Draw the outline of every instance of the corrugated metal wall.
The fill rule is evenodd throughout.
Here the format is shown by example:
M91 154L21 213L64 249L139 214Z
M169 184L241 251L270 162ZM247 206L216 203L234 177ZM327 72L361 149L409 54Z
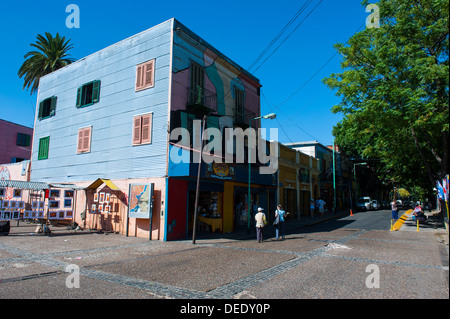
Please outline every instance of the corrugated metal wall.
M169 20L159 25L106 48L42 78L39 89L38 102L52 96L58 96L55 116L41 120L36 120L32 159L32 180L65 182L94 180L99 177L111 179L136 178L164 176L166 171L167 123L169 86L171 33L173 20ZM133 116L153 112L152 144L132 146ZM156 59L154 87L135 93L136 65L152 59ZM83 108L75 108L77 89L84 84L95 80L101 80L100 97L99 102ZM91 149L89 153L77 154L78 129L92 125ZM38 160L39 139L50 135L49 158L44 160Z

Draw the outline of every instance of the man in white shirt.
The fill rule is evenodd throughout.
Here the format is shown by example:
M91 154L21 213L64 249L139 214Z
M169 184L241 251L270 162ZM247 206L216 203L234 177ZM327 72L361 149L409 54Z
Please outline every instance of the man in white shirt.
M258 243L262 242L263 240L263 229L265 225L266 215L263 213L264 209L260 207L258 208L258 212L255 216L256 226L256 230Z

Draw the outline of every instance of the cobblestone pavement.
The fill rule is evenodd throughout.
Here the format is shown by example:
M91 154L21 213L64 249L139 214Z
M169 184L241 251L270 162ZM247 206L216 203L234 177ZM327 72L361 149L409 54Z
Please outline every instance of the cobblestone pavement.
M198 239L195 246L189 241L162 242L113 234L90 233L86 231L75 233L55 228L51 236L36 236L32 232L35 226L23 223L20 227L12 227L12 234L0 238L0 298L150 298L183 299L316 298L427 298L448 299L448 237L446 243L438 240L446 237L443 232L406 232L368 231L360 229L330 229L302 228L287 235L285 240L277 241L270 237L261 244L252 238L221 237ZM377 265L380 275L380 287L376 289L367 288L366 280L370 274L367 270L367 265ZM69 289L66 284L70 274L65 267L78 266L80 277L80 288Z

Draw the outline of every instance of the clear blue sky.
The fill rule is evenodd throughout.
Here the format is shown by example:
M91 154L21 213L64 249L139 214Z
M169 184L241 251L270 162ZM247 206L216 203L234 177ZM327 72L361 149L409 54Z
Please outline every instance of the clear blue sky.
M2 67L0 82L0 118L33 128L36 96L22 89L23 80L17 76L17 72L24 60L23 55L31 50L30 43L35 42L37 34L58 32L72 41L74 48L71 52L73 58L79 59L169 19L174 17L244 68L248 68L272 40L308 0L224 0L220 1L186 0L159 1L139 0L122 1L112 0L50 0L26 1L9 1L2 3L0 11L0 36L2 44L0 52ZM336 56L319 72L320 68L336 53L332 45L338 42L345 42L363 24L368 15L360 0L313 0L300 16L273 47L277 47L286 36L291 35L263 65L253 74L260 79L262 85L261 106L262 115L275 109L277 120L263 120L263 127L279 127L278 140L283 143L316 140L326 145L333 144L332 128L341 118L341 114L331 114L331 107L339 102L339 98L322 83L322 79L332 73L340 72L340 56ZM74 3L80 7L80 29L70 29L66 27L66 6ZM305 18L304 22L294 31L295 27ZM312 80L305 84L317 71L318 73Z

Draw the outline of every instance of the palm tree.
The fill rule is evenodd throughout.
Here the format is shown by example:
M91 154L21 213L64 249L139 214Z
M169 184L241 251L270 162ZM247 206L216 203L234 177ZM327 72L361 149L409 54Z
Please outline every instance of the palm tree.
M68 51L74 47L69 43L70 39L66 41L65 37L61 37L58 32L54 38L50 33L46 32L45 37L39 34L38 33L36 43L29 44L40 51L30 51L23 57L26 59L20 68L18 74L20 78L24 77L24 82L23 89L31 87L31 94L37 91L39 83L39 79L43 76L63 67L75 61L74 59L69 58Z

